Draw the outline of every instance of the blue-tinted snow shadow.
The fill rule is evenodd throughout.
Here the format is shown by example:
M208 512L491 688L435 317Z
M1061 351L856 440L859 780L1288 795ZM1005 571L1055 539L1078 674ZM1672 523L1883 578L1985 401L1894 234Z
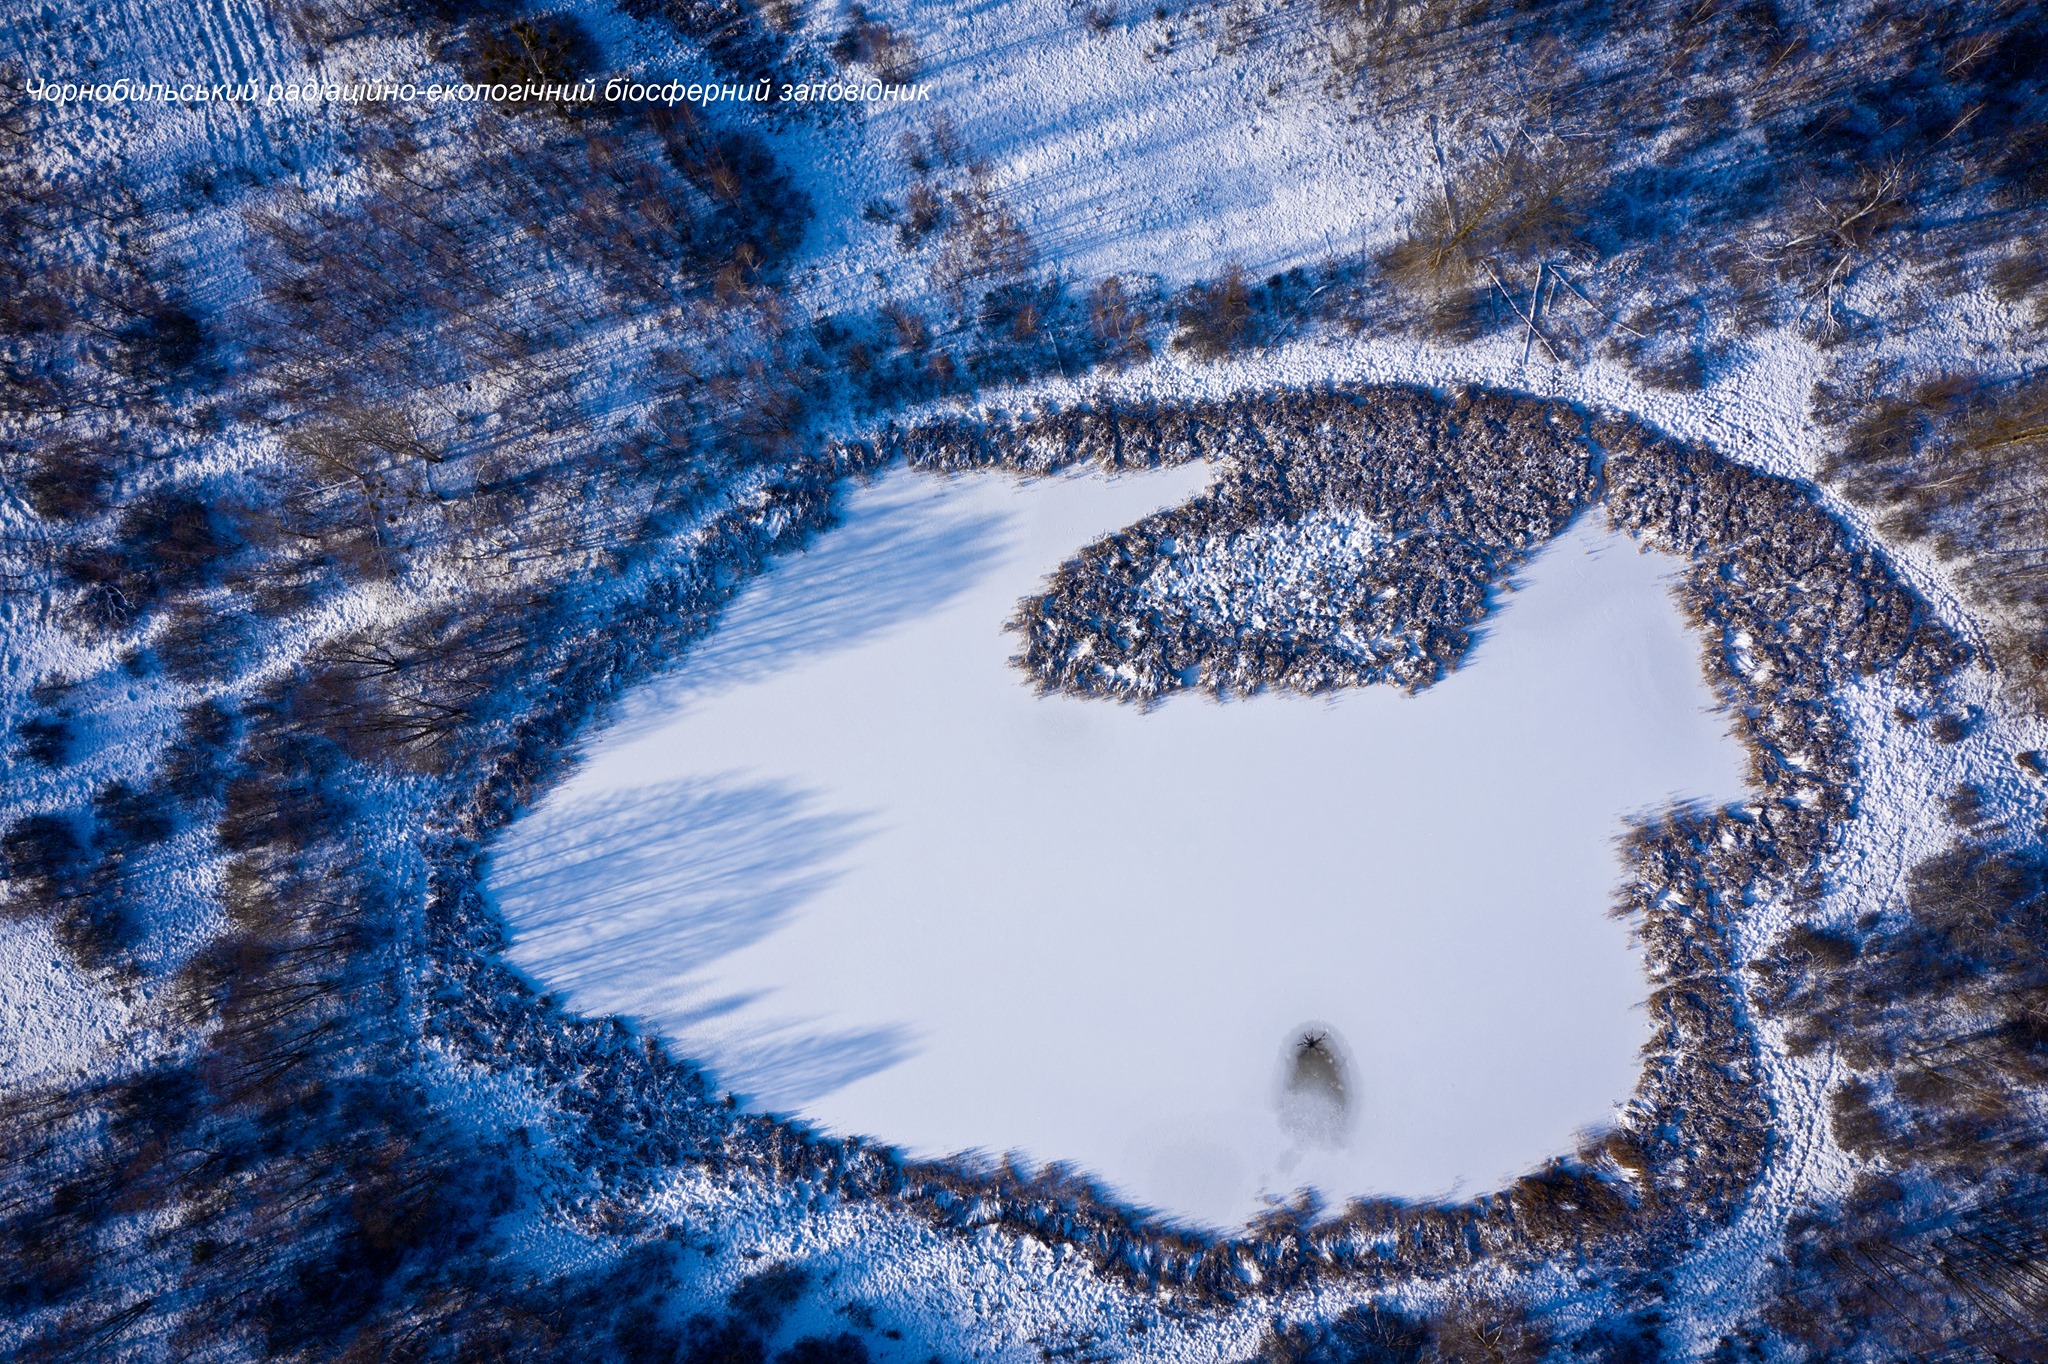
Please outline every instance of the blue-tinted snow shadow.
M807 550L781 559L738 596L712 634L671 673L649 683L635 698L614 733L631 735L666 722L694 697L765 679L791 666L862 643L902 623L930 613L972 588L998 559L1012 531L1012 517L958 507L926 497L931 487L921 478L842 512L842 523L822 532Z
M507 956L589 1014L619 1014L640 1020L684 1052L710 1064L730 1086L779 1106L801 1104L910 1056L908 1036L900 1029L818 1030L790 1021L700 1046L692 1031L744 1008L753 996L710 997L698 983L705 966L788 925L799 909L839 877L838 862L866 836L861 816L820 812L811 796L779 784L738 785L687 779L539 809L511 829L492 853L484 880L514 938Z

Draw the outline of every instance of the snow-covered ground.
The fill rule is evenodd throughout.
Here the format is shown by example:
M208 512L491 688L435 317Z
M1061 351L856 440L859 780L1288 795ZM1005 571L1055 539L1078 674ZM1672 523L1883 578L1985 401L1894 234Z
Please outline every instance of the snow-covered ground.
M581 1010L637 1015L752 1101L936 1155L972 1147L1075 1162L1135 1202L1214 1225L1236 1224L1305 1183L1328 1195L1479 1193L1570 1146L1575 1129L1602 1123L1634 1085L1644 983L1623 929L1603 914L1617 871L1609 846L1623 816L1679 798L1726 800L1741 794L1740 752L1711 714L1693 640L1659 581L1669 565L1583 523L1540 556L1464 669L1419 696L1372 688L1325 700L1272 696L1221 704L1189 694L1150 710L1031 692L1003 626L1016 600L1088 539L1193 490L1204 467L1138 476L940 480L898 469L850 498L844 527L751 586L707 648L625 705L625 720L592 743L584 769L506 837L490 881L516 936L512 956ZM1292 1139L1276 1109L1293 1041L1319 1027L1349 1055L1351 1112L1336 1140Z
M1213 276L1234 261L1259 275L1350 255L1382 236L1432 172L1427 163L1388 156L1381 131L1353 120L1347 105L1327 96L1320 50L1304 53L1251 7L1095 6L1113 21L1092 26L1078 4L942 0L903 6L889 17L913 34L924 63L920 72L971 154L990 158L990 185L1015 209L1041 251L1074 278L1157 273L1174 285ZM873 119L916 127L916 117Z

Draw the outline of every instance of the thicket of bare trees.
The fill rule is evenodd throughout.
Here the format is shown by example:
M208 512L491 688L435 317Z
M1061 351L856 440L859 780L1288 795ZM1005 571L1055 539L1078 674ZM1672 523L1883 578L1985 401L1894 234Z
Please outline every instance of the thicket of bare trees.
M1147 317L1120 278L1112 276L1099 281L1088 294L1089 324L1098 351L1106 363L1117 369L1145 361L1153 351L1146 335Z
M474 20L442 46L442 56L454 59L467 79L482 84L566 84L595 76L598 57L592 38L574 15L562 14L510 17L484 15Z
M1509 1302L1475 1298L1428 1319L1387 1306L1352 1307L1326 1323L1307 1325L1281 1323L1267 1334L1250 1364L1537 1364L1546 1354L1551 1341L1521 1306Z
M2003 380L1967 371L1893 383L1880 371L1815 393L1816 413L1840 431L1840 446L1831 454L1826 471L1852 499L1873 510L1888 537L1929 545L1946 561L1986 616L1992 655L2020 696L2039 710L2048 710L2048 376L2035 371Z
M1475 335L1487 303L1504 303L1534 334L1546 293L1541 275L1554 262L1569 262L1587 250L1581 235L1589 225L1598 169L1592 154L1576 143L1559 143L1540 152L1518 142L1462 168L1455 182L1444 175L1436 192L1425 197L1406 236L1384 252L1379 264L1385 279L1422 306L1421 321L1430 330L1456 340ZM1523 296L1521 282L1533 274L1536 282Z
M1184 350L1203 360L1215 360L1229 354L1244 342L1253 317L1244 271L1234 264L1215 280L1190 289L1175 317L1179 329L1172 342L1176 350Z
M1883 3L1845 15L1773 5L1662 3L1618 9L1597 4L1384 4L1321 0L1314 20L1296 12L1288 22L1328 43L1337 92L1385 115L1428 117L1438 175L1406 238L1384 257L1385 273L1441 328L1486 303L1496 323L1530 327L1560 349L1617 340L1612 324L1627 295L1590 277L1604 263L1634 252L1642 278L1675 282L1744 329L1792 312L1818 336L1836 341L1871 325L1846 299L1857 272L1878 261L1982 280L1994 275L2026 294L2041 287L2040 272L2014 267L2038 232L2048 145L2039 60L2048 36L2036 8L2006 0L1931 9ZM1561 288L1554 330L1543 326L1548 266L1584 271L1569 282L1600 300L1582 308Z
M1832 1135L1861 1166L1854 1188L1838 1205L1813 1208L1794 1221L1769 1320L1811 1351L1826 1351L1869 1341L1897 1354L1960 1359L2025 1358L2048 1311L2048 1185L2043 1179L2041 1094L2048 1081L2048 969L2041 950L2048 876L2037 849L2004 854L1967 839L1915 868L1904 903L1879 920L1832 932L1795 927L1770 962L1758 996L1788 1023L1795 1049L1830 1047L1851 1074L1830 1096Z
M843 62L866 64L884 81L892 83L908 82L918 75L920 60L914 41L907 35L872 15L862 5L854 4L847 9L848 25L834 44L833 55Z
M147 779L113 782L0 828L1 913L49 922L60 950L115 988L135 978L131 951L157 897L155 848L174 834L206 830L222 855L219 932L157 985L147 1022L165 1042L125 1076L17 1093L0 1114L0 1296L18 1358L245 1352L280 1358L708 1358L720 1312L693 1326L656 1227L625 1228L617 1269L551 1283L500 1266L497 1220L553 1179L522 1134L474 1128L422 1088L413 1059L440 1006L423 994L423 887L364 841L394 785L430 772L452 793L441 823L489 816L469 803L481 783L535 781L593 699L702 629L767 550L821 523L837 466L806 458L801 431L821 386L810 339L785 323L773 287L808 210L759 138L697 115L594 110L573 126L547 109L421 117L399 108L348 117L346 147L362 188L328 200L268 188L242 196L259 296L246 312L201 324L148 254L150 213L114 176L47 183L24 151L58 115L41 106L0 119L0 225L12 280L0 325L6 472L43 524L32 555L72 631L120 646L138 680L164 676L198 690ZM586 1029L557 1085L607 1064L629 1074L569 1117L617 1202L570 1211L596 1232L620 1231L619 1109L693 1111L707 1147L728 1119L696 1079L604 1028ZM587 58L570 21L426 14L450 58L562 76ZM650 584L640 651L576 603L575 582L608 576L697 521L718 522L682 574ZM42 766L71 763L80 744L76 703L56 683L12 741ZM323 638L296 659L273 649L336 595L365 587L386 594L377 625ZM273 452L241 473L186 475L179 459L225 429ZM422 14L378 7L299 11L305 35L325 42ZM659 325L674 341L631 370L604 349L619 328ZM522 986L493 978L536 1034L553 1026ZM213 364L210 326L233 328L238 369ZM650 1144L640 1163L678 1159L674 1142ZM453 580L475 589L456 601L430 587ZM854 1359L830 1337L812 1356ZM480 1064L501 1044L478 1035Z

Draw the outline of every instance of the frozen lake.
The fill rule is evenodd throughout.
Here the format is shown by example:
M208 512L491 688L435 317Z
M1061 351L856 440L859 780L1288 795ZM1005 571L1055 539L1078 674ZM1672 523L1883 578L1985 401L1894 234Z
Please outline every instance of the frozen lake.
M1608 919L1622 816L1679 799L1728 800L1742 793L1742 754L1713 714L1691 637L1661 581L1674 566L1582 521L1531 564L1463 670L1418 696L1371 688L1327 699L1175 697L1148 713L1109 702L1033 695L1002 624L1057 563L1094 537L1187 496L1209 472L1192 466L1140 475L937 479L899 469L847 497L845 524L750 585L721 631L589 743L583 768L502 839L489 875L520 965L583 1012L633 1015L752 1104L933 1155L975 1148L1071 1162L1131 1201L1195 1222L1229 1227L1306 1184L1326 1195L1480 1193L1569 1147L1580 1128L1604 1125L1636 1080L1646 986L1624 926Z

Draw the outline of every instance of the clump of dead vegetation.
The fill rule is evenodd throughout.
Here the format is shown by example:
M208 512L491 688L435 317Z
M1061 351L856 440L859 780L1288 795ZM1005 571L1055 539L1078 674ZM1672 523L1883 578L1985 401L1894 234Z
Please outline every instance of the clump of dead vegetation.
M474 17L438 44L438 55L459 67L465 80L485 84L560 86L586 80L597 74L601 56L588 31L573 15L559 14L513 17L485 13ZM556 106L566 113L575 107L565 103Z
M1544 278L1553 260L1565 262L1588 251L1581 235L1592 214L1600 168L1592 154L1576 143L1559 141L1537 151L1519 142L1463 168L1454 179L1443 173L1417 210L1410 231L1380 256L1383 277L1422 306L1421 320L1434 331L1454 337L1474 335L1484 306L1491 302L1505 305L1547 349L1554 343L1539 331L1544 301L1562 282Z
M964 301L968 285L978 281L1019 282L1035 263L1035 247L1006 205L993 193L984 175L971 175L968 183L949 192L937 259L930 268L931 283L957 305Z
M1020 661L1043 689L1147 701L1191 685L1219 694L1276 686L1310 692L1384 681L1414 690L1428 685L1462 661L1495 586L1568 520L1593 490L1590 453L1577 429L1544 405L1475 392L1447 404L1411 390L1381 389L1350 393L1272 395L1185 412L1182 419L1204 434L1197 447L1227 460L1218 484L1185 505L1155 515L1090 547L1055 573L1046 593L1032 597L1013 626L1025 641ZM1128 463L1143 413L1119 420L1120 457Z
M1252 310L1244 273L1241 266L1231 265L1218 279L1190 288L1176 314L1177 331L1173 339L1172 348L1190 353L1197 359L1212 361L1226 356L1241 346L1252 321Z
M1118 370L1151 357L1152 348L1146 333L1148 319L1122 280L1113 276L1097 282L1088 295L1088 317L1090 330L1097 349L1104 362Z
M833 54L839 61L868 65L885 82L900 84L915 79L920 68L920 57L910 36L871 15L857 3L850 8L848 25L832 47Z

